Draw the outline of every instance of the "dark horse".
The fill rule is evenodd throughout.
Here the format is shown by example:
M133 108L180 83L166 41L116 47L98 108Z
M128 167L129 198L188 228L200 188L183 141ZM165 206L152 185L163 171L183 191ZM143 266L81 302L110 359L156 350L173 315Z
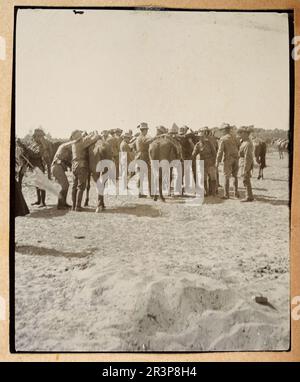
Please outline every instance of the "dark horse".
M24 143L18 138L16 148L16 162L18 183L21 193L22 191L22 183L26 170L32 170L36 167L40 169L43 173L45 170L45 165L43 159L38 150L33 149L33 147ZM36 188L37 196L37 202L31 204L34 205L38 205L42 207L46 205L45 201L46 197L46 191Z
M54 156L60 144L64 143L64 141L57 141L53 142L47 141L49 148L49 152L47 152L47 159L45 160L41 146L35 142L32 142L28 144L23 142L18 138L16 148L16 160L18 167L18 180L20 188L22 188L22 181L26 171L31 170L35 167L38 167L44 173L47 169L48 176L50 179L51 169L51 164ZM46 206L46 191L36 187L37 201L31 204L33 205Z
M253 141L254 147L254 154L256 161L259 166L259 171L257 179L263 179L263 170L266 166L266 158L267 146L266 142L260 139L257 139Z

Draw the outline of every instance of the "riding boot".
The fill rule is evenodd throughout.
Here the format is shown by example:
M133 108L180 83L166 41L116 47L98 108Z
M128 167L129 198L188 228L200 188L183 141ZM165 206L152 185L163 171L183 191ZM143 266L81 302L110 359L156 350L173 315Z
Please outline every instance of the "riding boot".
M234 197L239 198L240 194L239 196L238 185L238 178L234 178Z
M252 192L252 188L250 180L246 183L245 187L246 185L246 196L245 198L240 201L242 202L250 202L254 200L253 194Z
M211 195L212 195L212 182L210 178L208 180L208 194Z
M69 189L63 191L63 203L65 207L70 208L72 207L67 203L67 198L68 190Z
M37 201L31 204L32 205L40 205L41 203L41 196L40 189L38 188L36 188Z
M46 197L46 191L44 190L40 190L41 192L41 206L46 206L46 201L45 203Z
M216 186L217 184L216 180L212 180L210 181L211 185L211 194L212 196L216 196L217 188Z
M80 190L77 195L76 202L76 203L75 211L82 211L81 203L82 203L83 192L84 191Z
M227 179L225 180L224 195L222 198L223 199L229 199L229 193L230 185L230 181L231 180Z
M75 210L76 208L76 201L77 193L77 189L72 189L72 210Z
M66 202L66 193L65 191L61 191L59 195L58 200L57 209L66 209L70 207Z
M204 192L205 190L204 196L207 197L209 195L208 190L208 182L206 178L204 181Z

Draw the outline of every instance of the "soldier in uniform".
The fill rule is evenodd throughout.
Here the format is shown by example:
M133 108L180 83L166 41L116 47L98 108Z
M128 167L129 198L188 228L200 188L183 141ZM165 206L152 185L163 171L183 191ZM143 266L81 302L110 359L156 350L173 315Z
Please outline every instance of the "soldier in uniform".
M201 129L199 133L199 142L195 146L193 150L192 157L193 162L199 153L200 159L204 161L204 182L205 196L211 195L214 196L216 195L216 169L215 165L216 159L216 151L214 146L210 140L205 134L205 129ZM208 182L209 180L210 188ZM195 181L196 183L196 178Z
M40 128L35 129L32 137L33 139L33 144L31 148L35 153L40 155L42 159L43 165L41 169L44 173L47 169L48 178L51 179L51 161L54 155L52 145L50 141L45 138L45 132ZM41 189L37 187L36 190L37 197L37 201L31 204L36 205L42 207L46 206L46 191Z
M207 134L208 138L210 139L215 148L217 154L219 145L218 140L214 134L214 130L212 129L208 129ZM216 192L218 195L218 188L222 186L220 186L219 177L219 172L217 168L216 169L216 174L217 180L216 178L217 183L216 188Z
M116 129L112 129L110 130L109 131L109 135L107 138L107 142L110 146L114 163L115 163L116 169L116 176L118 180L119 172L119 140L117 136L116 135Z
M109 134L108 130L103 130L101 133L102 138L104 141L108 141L107 140L109 136Z
M51 159L52 159L54 155L52 146L51 142L46 139L45 136L45 132L40 128L36 129L35 129L32 137L34 142L39 146L40 153L46 165L47 169L48 178L51 179Z
M76 140L73 140L66 143L61 144L58 148L53 160L51 168L52 174L56 181L61 186L61 190L58 197L57 209L66 209L72 206L68 205L66 200L69 187L69 182L65 172L72 166L72 151L71 147L73 143L76 143Z
M241 126L238 130L238 134L242 141L239 151L240 162L241 171L241 175L243 178L243 183L246 189L246 197L240 201L243 202L250 202L254 200L251 183L251 171L253 168L253 152L254 150L252 141L250 138L250 134L253 130L249 126L249 128Z
M223 158L224 166L224 176L225 180L224 185L224 194L223 199L229 199L230 179L231 175L234 179L234 196L239 198L238 187L238 172L239 166L238 167L239 150L239 146L237 138L233 135L232 130L233 127L228 124L223 124L220 130L224 132L224 134L221 138L219 144L216 160L216 168L218 169L219 164Z
M189 133L189 127L184 125L185 126L180 127L179 132L179 140L181 145L182 157L182 173L183 179L185 184L183 184L183 192L184 194L185 190L191 182L190 179L190 175L188 170L185 174L185 168L184 161L187 160L191 160L193 151L195 145L193 141L193 137L191 133L190 131ZM196 173L195 162L196 161L192 161L192 173L194 174Z
M160 125L156 127L156 137L163 135L167 133L167 129L164 126Z
M148 183L149 195L151 195L151 170L150 163L149 150L149 146L152 141L152 139L148 137L147 138L148 128L148 124L144 122L143 122L137 127L140 131L140 133L136 140L135 144L136 148L136 155L135 159L138 160L142 160L147 164L148 172ZM140 179L141 181L140 175L140 171L138 171L139 173L139 178L137 184L138 189L139 187L139 198L146 197L141 191L140 188L141 184Z
M76 142L72 144L72 168L73 176L72 199L72 209L76 211L82 211L81 205L84 189L85 191L88 174L88 157L87 148L94 143L99 139L99 135L95 132L89 134L83 137L83 133L80 130L75 130L71 135L71 140L76 140Z
M125 133L123 136L122 141L120 145L120 151L122 154L125 153L127 160L127 167L133 160L134 162L135 155L132 148L129 144L131 139L131 135L129 133ZM135 172L130 172L130 173L127 178L128 182L135 174ZM123 168L124 167L126 162L123 162L125 160L122 156Z
M132 150L132 149L129 144L131 139L131 135L129 133L125 133L122 139L122 141L120 145L120 152L124 152L127 153L127 159L128 163L129 163L134 160L134 154Z

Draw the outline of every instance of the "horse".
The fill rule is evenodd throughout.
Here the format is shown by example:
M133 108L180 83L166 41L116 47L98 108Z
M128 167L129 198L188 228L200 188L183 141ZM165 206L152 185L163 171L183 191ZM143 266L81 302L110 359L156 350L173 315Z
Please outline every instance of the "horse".
M267 146L266 142L260 139L255 139L253 143L254 147L254 154L256 161L259 166L259 171L257 179L263 179L263 170L266 166L266 158Z
M279 155L279 159L283 159L284 157L284 152L288 152L289 150L289 140L287 139L279 139L274 142L276 144L278 151Z
M52 142L47 140L48 149L46 155L40 144L34 141L28 144L24 143L21 139L18 139L16 149L16 162L18 165L18 180L21 190L22 188L22 181L26 171L37 167L43 172L47 171L49 179L51 176L51 164L55 154L60 144L65 143L61 141L56 141ZM46 191L36 187L37 201L31 205L46 206Z

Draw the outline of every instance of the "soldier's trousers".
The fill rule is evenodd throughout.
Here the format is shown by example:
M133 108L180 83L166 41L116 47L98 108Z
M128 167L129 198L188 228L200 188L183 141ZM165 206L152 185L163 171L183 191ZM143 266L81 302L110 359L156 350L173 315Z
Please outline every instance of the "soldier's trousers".
M59 203L66 204L66 200L69 187L69 182L66 175L64 167L60 164L55 164L52 166L51 171L52 169L52 174L54 177L57 183L61 186L61 190L58 197Z
M84 191L86 187L86 185L88 174L88 169L84 167L78 167L74 170L73 171L73 184L72 191L76 190L80 191Z
M253 200L253 195L251 181L251 173L252 172L248 171L244 173L243 174L243 183L246 189L246 198L251 200L252 198Z
M119 152L118 155L114 156L113 159L115 164L116 172L116 178L118 179L120 175L119 172Z
M224 185L224 195L229 198L230 176L234 177L234 183L235 195L238 195L238 178L239 164L239 160L231 157L231 158L226 159L224 162L224 168L223 168L225 180Z
M84 190L85 190L87 182L88 174L88 169L84 167L77 167L73 172L73 177L72 198L72 205L74 210L76 206L81 208L81 204Z
M224 161L224 169L223 167L224 173L224 177L228 179L231 177L231 176L236 178L238 175L239 166L239 162L238 159L234 158L229 158Z
M137 166L136 170L137 176L137 187L139 191L139 194L143 194L143 190L144 176L145 174L141 171L139 167ZM146 165L147 163L148 175L148 187L149 195L151 195L151 166L150 161L145 161Z
M216 192L216 182L217 178L216 169L215 165L211 165L207 164L204 160L204 187L206 195L210 193L212 193L214 196ZM208 183L209 181L209 185Z

